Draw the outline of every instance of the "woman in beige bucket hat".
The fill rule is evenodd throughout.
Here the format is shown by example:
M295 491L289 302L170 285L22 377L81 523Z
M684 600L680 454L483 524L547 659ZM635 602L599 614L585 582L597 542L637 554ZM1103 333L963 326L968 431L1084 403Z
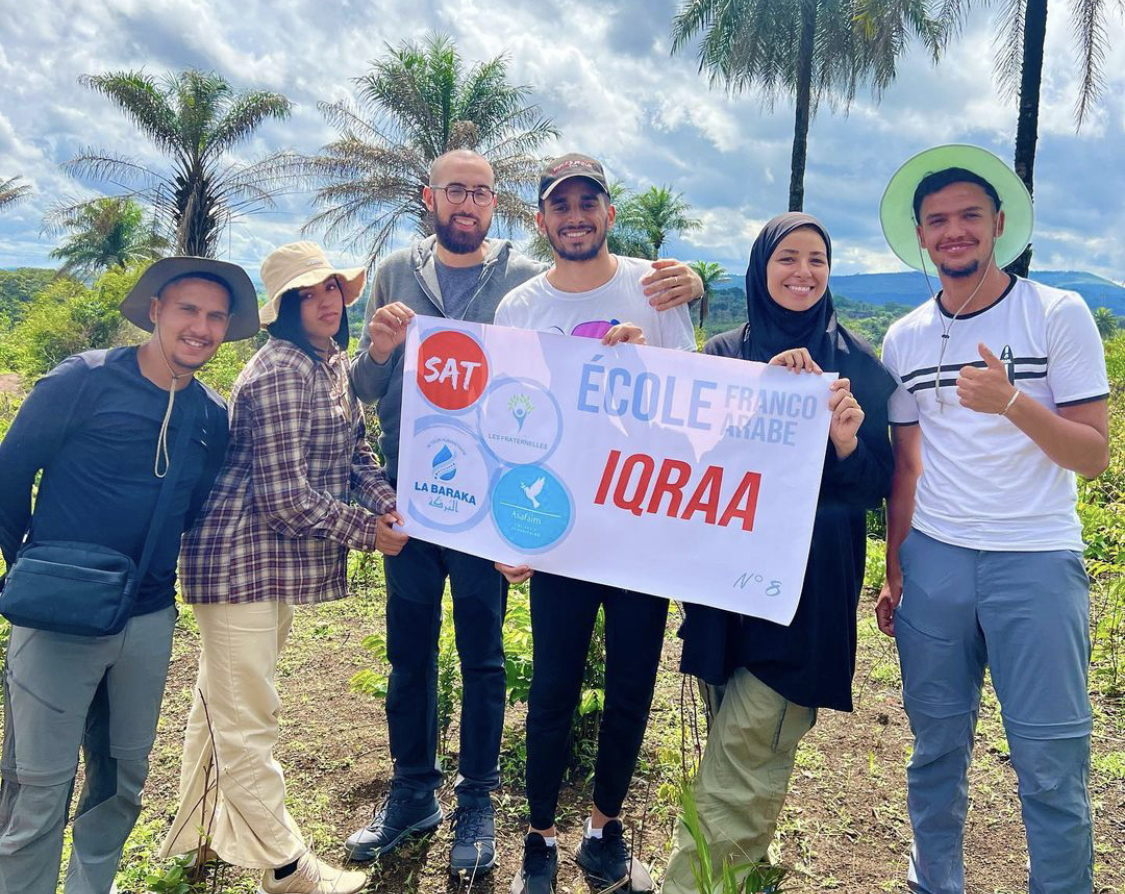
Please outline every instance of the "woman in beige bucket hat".
M398 554L408 537L391 526L403 523L395 508L395 494L366 441L362 409L351 387L346 308L360 298L366 280L363 268L336 269L313 242L296 242L271 252L260 269L268 297L259 318L271 336L239 375L230 397L231 439L225 462L199 522L185 539L180 565L183 601L193 606L202 641L198 684L186 734L178 813L163 849L165 856L194 850L201 856L263 871L262 894L353 894L366 884L365 874L328 867L312 854L285 806L284 773L272 754L278 738L279 697L274 681L277 661L289 631L294 605L324 602L346 596L346 558L349 547Z

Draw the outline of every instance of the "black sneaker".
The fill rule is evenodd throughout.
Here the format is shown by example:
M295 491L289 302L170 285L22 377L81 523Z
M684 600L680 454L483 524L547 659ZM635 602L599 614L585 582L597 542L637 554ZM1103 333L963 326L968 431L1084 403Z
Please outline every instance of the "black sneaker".
M589 877L599 888L637 892L651 892L654 887L650 874L641 862L632 858L624 838L624 827L618 819L605 823L600 839L584 835L576 854L576 861Z
M359 862L369 861L387 854L411 834L420 834L431 831L439 825L445 816L433 795L422 799L398 797L389 795L375 811L372 820L368 825L352 834L344 844L344 849L350 859Z
M547 845L540 833L532 832L526 835L522 865L520 870L513 879L510 886L510 894L552 894L558 865L557 847Z
M460 803L453 814L454 839L450 854L450 872L455 875L466 873L471 876L489 871L495 866L495 839L494 810L487 794L483 799Z

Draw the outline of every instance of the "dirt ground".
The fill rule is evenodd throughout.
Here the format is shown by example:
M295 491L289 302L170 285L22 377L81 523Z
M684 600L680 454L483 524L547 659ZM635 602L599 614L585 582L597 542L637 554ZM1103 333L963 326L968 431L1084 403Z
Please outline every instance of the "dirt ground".
M906 892L904 877L910 834L905 808L904 766L909 753L909 732L901 704L893 644L864 621L856 681L857 711L851 715L825 711L800 749L791 790L781 819L778 858L791 868L784 892ZM373 661L360 642L383 627L380 590L371 595L301 610L280 669L283 729L278 756L286 771L291 812L317 853L333 862L342 858L341 841L369 818L371 807L386 791L391 773L382 700L350 691L348 679ZM969 894L1015 894L1026 891L1026 854L1015 786L994 698L983 706L973 771L966 849ZM451 834L447 823L434 835L406 847L373 868L370 892L505 892L519 864L523 823L518 741L523 709L510 708L502 767L504 787L498 794L498 865L493 875L470 881L451 878L446 870ZM664 864L675 813L673 784L680 774L683 706L691 692L678 673L674 612L643 758L627 809L627 827L635 831L636 852L658 875ZM162 864L152 858L174 813L183 729L196 667L198 640L189 611L180 619L160 734L154 751L144 813L128 849L118 882L121 892L145 890L147 874ZM1096 815L1097 893L1125 893L1125 855L1117 843L1125 838L1125 738L1120 705L1098 701L1092 785ZM562 848L557 890L563 894L590 892L571 856L588 806L589 782L581 779L564 790L559 821ZM223 866L198 890L256 892L257 875ZM450 806L452 791L448 785L440 794L444 806ZM448 739L456 750L456 722Z

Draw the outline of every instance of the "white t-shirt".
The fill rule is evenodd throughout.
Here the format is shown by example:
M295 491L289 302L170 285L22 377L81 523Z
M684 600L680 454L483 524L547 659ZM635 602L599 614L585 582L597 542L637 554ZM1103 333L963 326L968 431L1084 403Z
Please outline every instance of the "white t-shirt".
M900 384L888 404L891 424L921 423L922 474L917 487L913 527L934 538L957 546L987 550L1038 551L1061 549L1082 550L1081 527L1076 511L1076 474L1057 465L1027 436L1005 417L973 411L960 405L955 384L963 365L985 366L977 347L982 342L1008 367L1010 380L1024 393L1019 400L1033 399L1051 409L1105 398L1109 391L1103 345L1088 307L1079 295L1015 277L1003 297L985 310L951 319L935 298L892 324L884 342L882 361ZM950 335L941 365L940 405L936 383L943 331Z
M650 305L639 281L652 272L652 263L646 260L617 256L617 270L610 280L596 289L577 293L560 291L548 282L546 272L536 276L509 292L497 307L495 325L590 337L601 339L611 326L620 323L631 323L642 328L647 345L693 351L695 347L694 329L687 306L682 305L667 311L658 311Z

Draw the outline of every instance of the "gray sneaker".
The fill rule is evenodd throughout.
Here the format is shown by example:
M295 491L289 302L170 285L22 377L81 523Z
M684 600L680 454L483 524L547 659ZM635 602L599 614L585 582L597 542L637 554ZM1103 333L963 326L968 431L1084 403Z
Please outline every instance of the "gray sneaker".
M471 877L491 871L496 862L494 811L490 798L486 796L482 799L460 803L453 814L454 841L450 853L450 872L455 875L465 873Z
M390 794L375 811L371 822L351 835L344 844L344 849L350 859L357 862L366 862L383 856L391 851L409 836L429 832L436 828L445 817L434 795L420 799L397 797Z

